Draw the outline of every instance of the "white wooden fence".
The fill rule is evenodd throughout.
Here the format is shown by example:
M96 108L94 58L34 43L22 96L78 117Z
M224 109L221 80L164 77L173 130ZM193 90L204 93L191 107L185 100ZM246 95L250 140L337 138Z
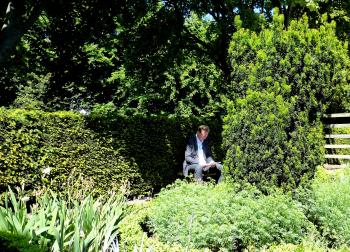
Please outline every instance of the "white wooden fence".
M326 164L323 166L327 169L339 169L349 167L350 161L346 163L340 164L340 160L350 160L350 155L328 154L327 152L331 151L335 149L350 149L350 144L334 144L335 139L350 139L350 134L334 134L330 133L325 135L325 138L327 142L325 146L326 152L325 156L326 160ZM334 114L328 114L324 116L329 122L331 122L340 118L344 121L347 123L333 123L325 124L325 128L329 129L331 133L331 130L337 128L350 128L350 117L350 113L338 113ZM331 164L333 160L338 160L337 164Z

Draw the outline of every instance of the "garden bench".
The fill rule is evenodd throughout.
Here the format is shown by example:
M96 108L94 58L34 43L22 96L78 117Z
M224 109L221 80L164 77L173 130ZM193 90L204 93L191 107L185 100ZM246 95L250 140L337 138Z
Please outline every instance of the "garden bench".
M215 179L215 176L218 174L214 173L203 173L203 180L206 181L210 178ZM184 177L183 172L184 171L180 171L177 173L178 177L182 177L182 178ZM193 171L190 171L191 174L193 174Z

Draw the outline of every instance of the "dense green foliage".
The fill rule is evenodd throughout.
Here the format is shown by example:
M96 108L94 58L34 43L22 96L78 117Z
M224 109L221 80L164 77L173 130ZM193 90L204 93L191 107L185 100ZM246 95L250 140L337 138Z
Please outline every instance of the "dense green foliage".
M124 211L124 198L119 195L111 194L107 200L102 197L95 199L90 195L85 195L79 199L75 199L69 196L66 198L58 195L50 191L46 191L30 209L30 214L27 214L26 200L23 196L23 192L19 192L17 195L10 190L8 194L5 195L4 206L0 206L0 231L26 237L32 244L36 244L44 249L48 248L54 252L63 252L67 251L72 252L91 251L89 252L106 251L111 248L115 248L117 242L118 226L123 217ZM20 198L18 201L16 197Z
M318 29L309 28L308 19L305 15L300 21L292 21L288 29L283 29L283 15L275 15L270 28L264 28L259 34L245 29L239 29L233 36L230 46L230 54L232 65L232 90L235 97L243 97L248 89L256 91L267 90L272 91L288 100L296 99L295 112L307 112L311 123L317 117L317 113L323 113L327 111L342 111L349 110L350 87L348 83L350 74L350 59L347 53L347 45L338 40L335 34L335 23L324 22ZM291 114L291 118L297 115ZM236 19L237 23L242 22Z
M0 88L1 96L0 105L10 105L23 106L23 100L34 99L36 106L51 110L85 107L91 107L97 103L113 102L120 110L140 114L176 113L182 115L217 113L222 109L220 96L232 91L232 74L235 70L229 50L230 41L233 35L239 37L241 27L259 32L264 24L271 25L274 15L272 9L277 7L284 16L281 26L291 28L294 20L306 13L312 27L317 28L322 24L321 15L326 13L328 21L337 20L336 35L343 40L348 40L349 16L349 4L346 0L332 1L317 0L261 1L180 1L169 0L163 1L134 1L130 3L119 1L104 3L94 0L78 0L65 2L53 0L48 2L28 0L13 3L10 11L6 12L7 4L12 1L5 0L0 5L0 26L6 24L0 32ZM241 21L240 25L233 21L239 16ZM237 84L234 89L239 88L240 83L233 80ZM9 51L6 44L15 49Z
M215 186L209 184L177 182L165 189L151 202L143 206L133 207L131 211L121 224L121 241L130 249L135 245L140 246L142 240L145 247L173 251L209 248L215 250L220 249L237 250L245 248L249 250L276 251L348 251L348 208L348 194L349 172L329 173L320 168L309 189L299 189L294 194L294 201L290 196L271 190L268 196L264 195L255 188L249 185L235 185L231 183L226 183ZM169 244L172 249L168 248Z
M100 132L112 132L113 136L113 140L112 144L116 149L120 150L121 155L128 158L137 164L144 183L141 188L158 192L161 188L174 181L178 177L177 173L182 171L182 164L184 160L184 154L186 138L195 133L198 125L205 123L209 124L210 130L209 141L212 147L214 159L221 161L224 155L221 146L222 140L221 133L222 121L213 117L201 118L196 118L157 116L130 116L120 115L113 104L108 104L103 106L96 106L88 118L89 126Z
M0 109L0 151L0 179L1 191L7 190L7 186L19 186L23 184L27 190L32 190L38 187L47 186L55 190L63 191L73 184L79 183L79 179L91 181L93 189L99 193L117 190L126 183L130 183L132 187L131 193L141 193L140 188L142 180L136 164L125 159L117 149L112 148L111 139L101 137L85 127L83 117L77 113L69 112L62 112L48 113L35 111Z
M107 220L111 210L121 219L119 202L114 210L99 206L101 201L82 197L86 191L106 195L118 190L131 197L156 192L174 181L182 167L185 138L194 132L198 125L205 123L211 127L210 138L215 159L222 162L226 152L226 179L231 175L241 186L226 184L215 187L205 184L176 183L163 191L147 210L133 213L122 223L121 242L126 250L149 248L162 251L179 251L200 248L238 250L249 247L276 250L305 250L322 247L319 234L329 247L349 246L347 175L339 180L317 179L309 189L293 191L298 203L288 195L272 192L275 185L289 191L311 180L317 166L322 163L323 146L321 117L325 113L350 111L350 63L349 52L350 4L348 0L234 0L182 0L121 1L75 0L71 1L3 0L0 4L0 106L7 106L0 109L0 192L20 185L39 199L39 209L32 208L33 215L26 215L26 207L12 198L13 209L1 208L0 228L29 237L32 243L54 244L55 250L80 251L91 245L94 250L100 250L102 234L106 234L110 246L115 246L115 233L109 237L108 223L97 216L102 208L101 217ZM62 202L54 196L41 195L48 188L60 192L60 196L81 199L83 206L77 201ZM305 245L305 235L314 236L320 244ZM66 110L79 111L84 108L91 115L86 117ZM262 192L251 186L244 186L246 181L255 184ZM335 150L339 154L350 154L343 150ZM30 197L27 207L37 198ZM54 231L60 223L61 233ZM224 116L224 131L222 136L222 120ZM52 113L42 111L60 111Z
M350 222L349 218L350 214L350 201L349 197L350 193L349 185L350 181L350 176L348 171L341 172L333 175L326 175L324 174L317 179L312 185L312 189L307 196L305 201L308 206L307 210L308 214L308 218L314 222L322 236L326 238L329 247L350 246Z
M43 252L47 250L43 249L42 249L38 246L31 244L30 243L30 239L26 237L20 235L14 234L12 234L8 232L0 231L0 247L2 252Z
M61 197L51 192L45 192L31 208L31 214L27 215L26 199L23 192L7 194L0 211L0 242L10 245L16 236L15 250L8 251L42 251L50 247L54 251L100 251L101 247L113 249L117 248L128 251L136 248L140 250L147 249L154 251L202 251L203 248L236 250L246 248L250 250L275 251L347 251L349 245L348 218L349 172L329 174L319 170L311 187L306 190L299 190L295 196L298 201L292 199L290 195L285 195L277 191L271 191L268 197L252 186L224 183L217 186L210 184L177 182L165 189L151 202L144 205L126 208L121 197L109 194L108 200L102 198L94 199L88 195L84 195L78 199ZM21 246L29 242L31 246Z
M135 247L139 249L138 251L143 251L144 248L148 249L152 251L162 251L177 252L181 252L186 249L178 244L169 244L161 242L158 238L153 236L150 231L147 225L147 221L151 213L148 202L147 204L141 205L131 206L125 218L121 221L119 230L120 232L119 234L120 240L119 242L121 251L135 251ZM197 250L190 250L194 252Z
M322 129L320 118L326 111L343 111L349 109L350 85L348 84L350 73L349 57L347 53L347 46L340 42L335 35L334 23L325 23L318 29L310 29L305 15L301 21L291 21L289 28L285 30L283 26L283 16L275 15L271 28L265 28L258 34L245 29L239 29L233 36L230 47L233 68L232 75L232 101L228 101L224 130L224 145L227 150L226 163L231 175L238 179L264 185L277 185L286 188L294 188L313 177L316 166L321 164L323 153ZM238 25L241 20L235 20Z
M157 117L131 117L121 116L116 113L114 106L98 106L87 119L77 113L69 112L60 112L48 113L35 110L22 110L0 109L0 136L3 140L0 145L0 163L3 168L0 173L2 191L6 190L7 186L19 186L23 184L28 191L45 186L55 190L64 191L71 186L77 190L88 187L98 193L104 193L122 188L130 196L144 194L155 191L175 180L182 169L186 137L194 133L198 124L203 123L200 119ZM223 154L221 147L221 121L214 118L206 118L211 129L212 149L215 157L222 161ZM84 121L88 120L89 128Z
M223 133L224 145L227 150L225 164L228 168L229 174L233 176L236 180L241 180L256 184L261 188L272 186L281 186L285 189L292 189L312 178L316 168L321 162L323 157L323 134L321 124L317 123L310 125L306 114L298 112L298 118L291 118L295 111L295 101L290 102L286 101L283 97L272 92L264 92L248 91L247 96L241 99L237 99L236 103L228 102L228 114L225 118L224 132Z
M274 193L268 196L264 196L256 189L248 187L244 189L228 184L221 184L215 187L209 184L191 184L179 182L162 191L152 203L149 223L154 236L164 242L174 244L178 243L185 247L220 249L241 249L251 246L260 247L282 242L299 243L304 236L310 224L295 202L289 196L278 193Z

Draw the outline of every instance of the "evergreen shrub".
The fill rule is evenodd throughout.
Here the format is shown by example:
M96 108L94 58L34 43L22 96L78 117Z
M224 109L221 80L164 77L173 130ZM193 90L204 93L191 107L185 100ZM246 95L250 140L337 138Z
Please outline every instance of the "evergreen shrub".
M231 76L231 83L232 97L244 97L248 89L256 91L273 91L287 99L295 99L295 112L304 111L308 113L311 121L315 119L318 113L340 112L349 111L350 93L350 58L348 54L348 44L341 41L337 38L335 31L335 21L327 23L327 17L323 16L323 22L319 28L310 28L306 14L299 20L292 20L287 30L284 26L284 17L275 13L271 24L258 33L239 27L238 31L233 34L229 49L232 69Z
M306 233L308 228L312 226L303 213L297 206L290 196L275 192L268 196L264 195L255 188L251 186L244 187L230 183L222 183L216 186L206 183L188 183L179 181L161 191L157 198L150 205L149 224L151 233L164 243L173 244L180 244L186 248L208 248L214 251L224 250L237 251L244 248L253 247L260 248L274 244L287 243L299 243Z
M292 20L288 28L284 29L284 17L275 13L271 26L263 28L259 34L242 28L237 20L238 31L233 35L229 50L232 68L231 79L231 92L229 99L233 101L228 103L227 116L224 128L224 146L227 150L226 164L231 175L236 178L263 185L273 184L287 188L294 188L310 179L314 173L316 166L322 164L324 152L320 119L324 113L347 111L350 98L350 59L348 53L348 45L339 41L335 33L335 23L325 21L316 29L309 27L307 17L303 16L300 20Z
M224 120L223 143L227 151L225 163L229 174L237 180L241 180L255 184L261 189L271 186L278 186L287 190L295 188L299 185L309 181L313 176L317 165L321 164L323 157L323 136L321 123L318 121L312 124L308 121L308 117L306 113L297 113L298 117L291 116L295 113L295 100L288 101L280 95L277 95L273 92L267 92L248 91L246 97L241 99L237 99L236 102L228 101L227 110L228 113Z
M71 185L77 182L81 177L92 182L94 190L98 193L106 193L113 189L117 190L126 183L131 183L132 193L139 193L143 190L138 187L142 182L137 165L121 155L119 150L112 147L110 138L103 137L85 127L84 118L77 113L63 111L50 113L32 110L8 109L0 108L0 191L5 191L9 185L11 187L23 185L26 190L32 190L36 188L46 186L59 191L63 191Z
M214 155L218 160L222 160L223 154L221 150L221 121L214 118L203 120L196 118L140 117L126 117L116 114L114 110L109 110L108 105L97 107L88 118L77 113L64 111L49 113L36 110L6 109L0 108L0 191L5 191L8 187L20 186L24 184L26 191L45 186L55 190L63 191L68 188L85 189L88 183L98 193L103 193L123 187L130 196L140 195L155 191L172 182L178 177L178 172L182 170L182 164L184 157L186 137L195 132L198 125L207 122L211 128L210 136ZM79 181L88 181L84 185Z

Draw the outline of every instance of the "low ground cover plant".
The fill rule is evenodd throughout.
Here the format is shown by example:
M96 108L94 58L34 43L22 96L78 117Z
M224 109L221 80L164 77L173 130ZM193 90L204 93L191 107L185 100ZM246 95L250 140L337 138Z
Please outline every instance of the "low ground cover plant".
M37 203L32 206L29 213L25 203L26 199L21 193L17 194L10 192L4 199L0 208L0 223L1 241L9 246L13 237L21 237L21 246L29 242L34 250L71 251L119 251L115 249L130 251L135 250L160 251L218 251L244 250L251 251L259 250L266 251L348 251L350 236L349 225L350 193L349 189L350 175L348 171L329 174L319 169L310 187L300 190L295 194L284 194L272 188L267 196L253 186L236 184L229 180L216 186L210 183L190 183L186 181L178 181L164 189L155 199L145 205L126 207L122 197L113 195L107 200L101 198L95 199L89 196L75 198L65 194L64 198L48 191L41 196Z
M271 189L269 195L264 195L253 186L232 184L227 183L218 185L182 182L178 181L164 190L151 202L143 206L133 207L121 223L120 234L120 246L128 251L141 246L157 251L191 251L216 250L229 251L236 250L257 251L349 251L349 235L348 230L349 224L348 187L350 175L348 171L333 173L325 172L323 168L319 168L311 186L307 188L300 189L292 195L286 195Z
M257 248L282 243L299 243L312 226L291 196L276 192L268 196L264 195L252 186L248 186L243 189L239 186L227 183L216 186L209 184L178 182L164 189L153 202L150 207L149 224L151 232L163 242L171 244L180 244L184 247L194 248L225 249L229 250L246 248L253 246Z
M142 205L132 206L128 209L125 218L121 221L119 231L119 246L121 251L157 251L180 252L184 251L187 249L179 244L173 244L165 243L161 241L155 236L153 234L147 225L147 222L151 214L151 210L148 203ZM193 249L192 249L189 251L198 251Z
M350 172L347 170L342 171L332 174L327 174L325 171L319 170L318 175L313 184L307 196L309 198L303 203L308 207L307 215L310 220L313 221L322 236L326 239L328 247L335 247L350 246L350 186L349 188L350 180Z

